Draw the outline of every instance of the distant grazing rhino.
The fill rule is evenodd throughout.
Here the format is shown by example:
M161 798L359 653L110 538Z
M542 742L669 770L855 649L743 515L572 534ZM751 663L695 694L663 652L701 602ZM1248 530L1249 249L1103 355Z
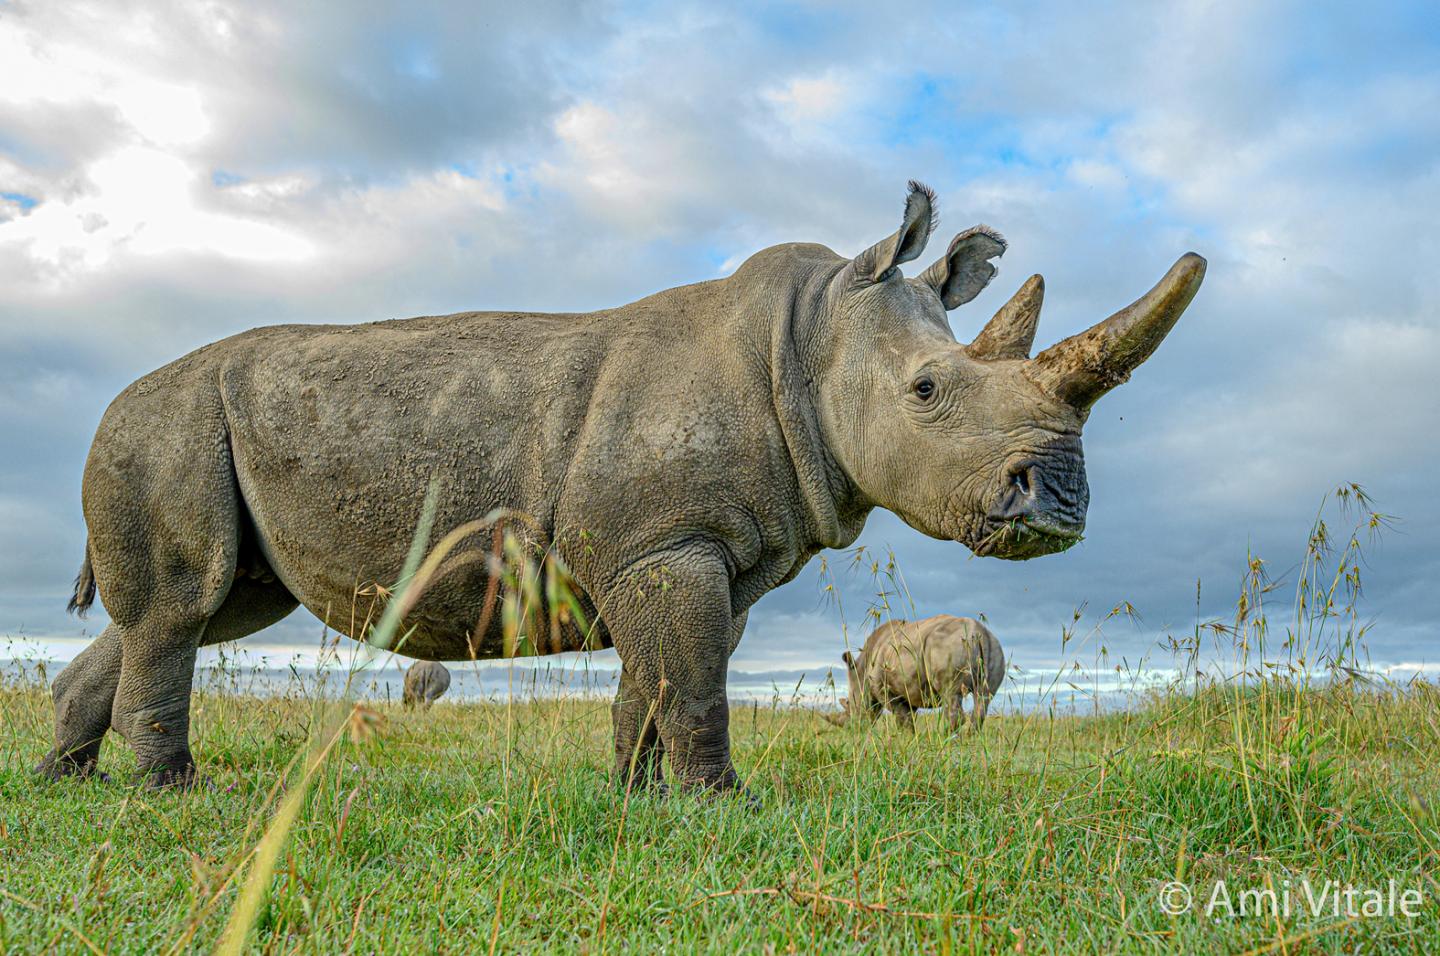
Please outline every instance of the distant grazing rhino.
M870 635L860 653L844 652L849 684L845 715L833 721L842 725L850 716L877 718L886 707L893 712L902 728L913 732L913 711L924 708L944 707L952 733L959 729L965 696L974 697L969 729L981 730L991 699L1005 677L1005 657L998 639L984 624L972 618L939 615L918 621L893 621L882 624Z
M450 673L443 664L435 661L418 661L405 672L403 695L403 703L407 708L419 705L428 706L443 695L449 688L451 681Z
M819 550L851 545L873 507L889 508L926 535L961 542L978 555L1022 559L1063 551L1080 539L1088 501L1080 433L1092 404L1151 354L1199 289L1205 260L1189 253L1138 303L1029 359L1044 284L1033 276L968 346L955 341L945 314L980 293L1007 244L983 225L964 231L915 279L896 268L920 255L934 225L933 193L912 183L899 230L851 259L818 244L788 243L759 251L729 277L667 290L615 309L577 315L476 312L347 326L295 325L255 329L202 348L134 382L112 403L100 423L84 472L83 507L89 538L71 606L84 610L98 591L112 621L54 682L55 742L39 769L50 777L92 770L109 727L128 739L150 786L193 783L188 711L197 647L239 639L279 620L301 604L352 637L356 586L396 583L432 482L437 489L435 536L503 507L530 515L534 540L567 563L595 632L571 624L535 648L544 653L614 645L623 664L613 715L619 783L654 783L663 752L682 786L736 788L728 736L727 665L755 600L794 577ZM426 591L403 623L406 655L422 659L498 658L507 652L500 613L478 634L491 566L461 562Z

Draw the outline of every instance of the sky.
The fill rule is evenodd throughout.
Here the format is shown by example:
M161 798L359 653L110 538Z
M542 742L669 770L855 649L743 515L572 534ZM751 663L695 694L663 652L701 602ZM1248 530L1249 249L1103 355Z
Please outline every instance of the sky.
M923 266L955 231L984 221L1010 240L997 280L949 319L962 342L1034 271L1046 276L1047 300L1037 346L1082 329L1139 296L1190 248L1210 260L1204 289L1157 354L1095 408L1085 432L1092 499L1085 541L1066 553L1020 564L971 558L961 545L930 540L877 510L859 542L872 554L894 552L917 613L983 614L1018 663L1054 660L1079 608L1081 634L1126 600L1139 618L1110 621L1091 644L1132 662L1201 619L1230 617L1250 553L1290 587L1321 500L1339 484L1357 481L1394 520L1363 565L1371 655L1383 661L1440 661L1436 478L1440 462L1440 21L1429 2L1363 4L1258 2L954 4L686 3L31 3L0 0L0 638L94 634L104 614L79 622L62 611L84 548L79 489L88 444L107 402L130 381L204 343L254 326L286 322L353 322L484 308L571 311L614 306L671 286L725 275L760 247L810 240L851 255L896 229L909 178L937 189L943 223ZM774 670L836 660L846 639L859 643L874 583L833 551L756 606L734 666ZM255 641L314 643L321 625L300 611Z

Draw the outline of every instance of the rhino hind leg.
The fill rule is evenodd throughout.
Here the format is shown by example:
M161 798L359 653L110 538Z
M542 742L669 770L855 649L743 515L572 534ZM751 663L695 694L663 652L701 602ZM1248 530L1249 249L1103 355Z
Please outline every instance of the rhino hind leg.
M122 629L123 660L111 717L111 726L125 738L137 755L140 779L150 788L191 787L200 781L189 745L190 704L195 662L204 624L181 624L161 616Z
M972 712L969 723L969 729L976 734L982 729L988 710L991 694L986 684L982 681L975 690Z
M236 583L245 522L220 398L209 381L159 373L122 394L102 418L85 470L84 499L90 556L97 586L122 650L109 723L135 751L142 776L149 787L189 786L198 780L189 744L190 700L197 651L213 618L217 637L238 636L235 613L245 602L246 588L237 591L235 603L225 608Z
M189 745L189 711L197 648L240 639L284 618L299 605L295 597L279 582L236 578L218 607L199 626L176 626L168 621L147 622L125 633L123 664L112 711L112 726L127 738L139 758L142 775L149 787L193 786L199 779Z
M960 730L961 722L965 719L964 706L965 693L960 690L949 695L946 701L945 712L951 735L955 734Z
M54 745L35 770L44 777L55 780L68 776L88 776L96 771L104 735L110 727L112 706L120 671L122 650L119 631L113 625L108 627L63 669L53 682L52 693L55 712Z
M111 728L112 712L122 664L122 644L119 630L111 624L60 672L51 688L56 713L54 746L36 768L36 772L54 781L66 776L88 776L96 772L104 735ZM201 642L203 646L239 639L282 619L298 606L298 601L280 584L237 580L219 610L208 621Z

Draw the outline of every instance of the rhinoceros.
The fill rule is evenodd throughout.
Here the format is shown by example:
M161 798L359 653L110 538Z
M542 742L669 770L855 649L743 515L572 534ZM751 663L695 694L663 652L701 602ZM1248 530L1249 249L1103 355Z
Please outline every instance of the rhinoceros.
M438 661L418 661L407 669L404 677L402 702L405 707L428 706L443 695L449 688L451 681L450 672Z
M848 695L845 714L832 721L842 725L850 715L876 719L885 708L891 710L902 729L913 732L913 712L921 708L944 707L951 732L959 730L965 696L972 696L972 710L967 727L978 732L983 726L989 704L1005 676L1005 656L998 640L985 624L972 618L942 614L916 621L890 620L875 629L857 654L847 650L842 656L848 670Z
M1080 432L1091 406L1152 353L1199 289L1205 262L1187 253L1143 299L1029 359L1044 284L1031 278L968 345L957 342L945 314L975 297L992 278L1006 240L985 225L963 230L918 277L903 277L898 266L919 257L936 223L933 192L912 182L898 230L851 258L816 243L779 244L754 254L730 276L659 292L618 308L579 314L472 312L354 325L292 325L256 328L199 349L129 385L104 412L84 470L82 504L89 537L71 606L82 611L98 593L112 622L54 681L55 744L38 769L51 776L92 771L107 728L129 741L148 786L191 785L197 776L189 742L189 705L197 647L244 638L302 606L353 637L356 586L396 583L423 513L437 535L502 508L529 516L530 535L564 562L591 628L566 627L534 649L546 653L613 645L622 664L613 714L616 776L623 787L660 784L662 754L681 787L721 791L738 787L728 738L727 664L757 599L793 578L821 549L849 547L875 507L889 509L918 531L992 557L1022 560L1065 550L1081 538L1088 501ZM432 660L498 657L515 650L486 604L491 563L472 560L431 584L403 621L406 656Z

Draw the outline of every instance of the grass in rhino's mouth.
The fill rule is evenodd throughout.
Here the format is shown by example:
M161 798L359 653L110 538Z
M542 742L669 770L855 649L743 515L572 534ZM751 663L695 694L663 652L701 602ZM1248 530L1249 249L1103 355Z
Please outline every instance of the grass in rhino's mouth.
M1030 555L1057 553L1066 550L1083 540L1083 534L1057 528L1021 518L998 522L986 521L992 528L972 549L977 556L993 556L1003 549L1006 553Z

